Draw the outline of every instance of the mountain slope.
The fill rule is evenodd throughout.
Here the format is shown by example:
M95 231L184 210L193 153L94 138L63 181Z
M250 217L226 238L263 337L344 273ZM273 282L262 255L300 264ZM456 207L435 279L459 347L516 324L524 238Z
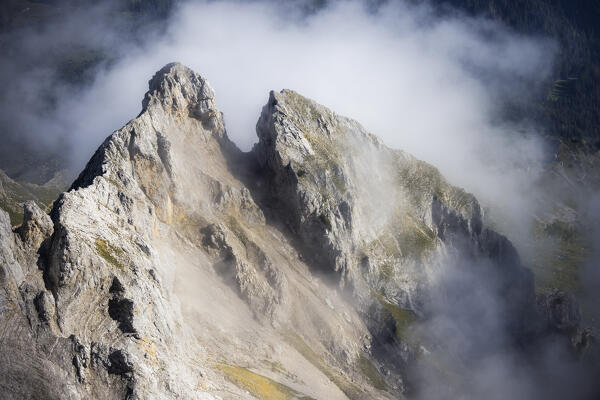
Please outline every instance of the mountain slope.
M42 185L26 182L20 182L12 179L8 176L0 168L0 208L10 214L10 220L12 225L19 225L23 219L23 206L26 201L35 201L41 208L50 208L57 195L68 186L62 173L55 174L54 178Z
M6 214L0 211L1 283L5 290L0 295L0 388L10 398L319 398L336 399L399 398L411 390L410 368L424 359L435 364L435 352L426 339L415 341L412 328L431 317L430 303L440 275L454 263L472 274L499 276L494 288L506 316L498 327L510 341L533 342L563 315L553 313L545 323L536 309L531 273L520 265L517 253L506 238L484 227L482 211L474 197L447 184L436 169L403 152L391 150L358 124L290 91L271 94L257 125L259 141L252 153L241 153L226 136L222 114L215 108L214 93L205 79L180 64L168 64L151 79L141 114L105 140L72 186L56 200L50 219L31 202L26 205L24 223L12 232Z

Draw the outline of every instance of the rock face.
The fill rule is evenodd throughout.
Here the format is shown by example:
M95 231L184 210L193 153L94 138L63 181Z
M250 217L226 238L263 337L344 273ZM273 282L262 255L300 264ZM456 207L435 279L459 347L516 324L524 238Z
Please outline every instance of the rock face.
M452 253L462 258L489 260L496 268L505 270L502 286L515 311L516 323L533 309L533 278L528 270L521 267L517 252L506 238L484 227L481 207L473 196L447 183L436 169L403 152L389 149L355 121L338 115L292 91L285 90L280 93L272 93L257 125L259 142L255 149L260 164L271 178L269 184L274 203L282 204L280 216L300 238L313 263L340 272L343 280L347 280L359 298L369 304L374 290L392 304L422 314L427 288Z
M180 64L168 64L151 78L141 114L106 139L72 186L54 204L50 219L33 203L26 203L23 224L12 232L7 214L0 211L0 389L6 398L88 399L93 398L161 399L236 398L398 398L407 389L406 372L419 351L407 332L412 324L428 317L428 300L438 274L452 259L484 260L486 267L502 275L499 291L506 300L508 330L517 337L536 334L528 323L536 307L531 274L520 265L517 253L506 238L486 228L480 205L473 196L448 184L435 168L401 151L392 150L358 124L288 90L271 94L257 125L259 141L251 153L241 153L227 137L222 114L216 109L213 90L205 79Z

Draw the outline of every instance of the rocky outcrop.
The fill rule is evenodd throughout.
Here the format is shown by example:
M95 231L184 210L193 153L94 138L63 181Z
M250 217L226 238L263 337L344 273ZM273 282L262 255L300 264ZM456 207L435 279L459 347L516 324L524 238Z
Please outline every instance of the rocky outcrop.
M4 171L0 170L0 209L9 213L11 224L15 226L23 222L23 212L25 203L29 201L35 201L41 208L50 208L53 202L61 191L68 187L67 179L68 173L65 171L60 171L55 173L52 179L43 184L36 184L25 181L17 181L8 176Z
M292 92L272 93L257 124L259 142L251 153L241 153L227 137L222 113L216 108L213 91L205 79L180 64L168 64L152 78L139 115L104 141L72 186L54 204L50 219L32 203L26 203L23 224L12 232L6 213L0 213L0 276L3 289L0 299L0 389L10 398L121 398L136 399L203 398L283 398L306 397L335 399L398 398L406 390L405 373L420 351L407 333L411 324L428 317L427 300L437 275L451 259L473 258L504 275L502 286L515 326L522 325L534 303L531 277L508 240L487 228L477 199L446 182L436 169L401 151L392 150L358 124ZM383 342L395 349L384 354L377 348Z
M19 235L24 244L33 249L40 249L42 245L53 233L53 225L49 216L40 209L34 201L27 201L24 206L24 216L23 221L18 230Z
M536 296L537 306L544 329L551 332L555 332L565 337L569 338L574 349L581 355L590 345L593 338L590 330L583 327L581 313L577 302L574 295L561 290L554 290L549 293L541 293Z
M35 240L23 242L20 236L12 232L8 214L0 210L0 284L2 288L0 295L0 363L1 368L0 387L4 398L62 398L74 395L72 368L71 364L72 344L70 339L56 334L54 299L44 286L42 271L38 270L39 254L29 244L48 239L48 231L33 229L23 230L26 238ZM39 225L29 218L30 226L43 227L46 219L42 217ZM37 210L33 210L32 216L38 215Z
M513 326L525 326L534 311L533 275L521 265L517 252L508 239L485 227L480 205L473 196L448 184L436 169L401 151L390 149L355 121L338 115L290 90L279 93L272 92L257 125L259 141L254 150L261 165L269 176L270 202L281 205L279 215L300 238L311 263L340 272L343 281L350 284L366 310L370 310L374 291L389 304L423 315L431 283L440 268L451 258L490 262L495 269L502 270L502 296L510 300L508 315L514 316Z

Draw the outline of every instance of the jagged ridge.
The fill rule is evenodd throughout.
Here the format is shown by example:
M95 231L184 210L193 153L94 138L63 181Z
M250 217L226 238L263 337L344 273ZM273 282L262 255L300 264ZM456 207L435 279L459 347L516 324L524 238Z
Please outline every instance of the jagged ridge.
M509 240L483 227L481 208L473 196L447 184L436 169L403 152L389 149L360 125L290 91L272 92L257 124L259 141L252 153L242 154L227 138L221 113L216 109L213 92L207 81L181 64L167 64L150 81L140 115L105 140L71 188L55 202L51 220L30 204L23 226L13 233L1 212L2 279L1 360L0 388L14 397L83 398L211 398L229 393L265 397L256 380L284 396L309 396L317 398L397 398L406 389L406 373L417 351L402 334L411 321L426 317L425 301L431 277L452 254L488 260L493 268L503 268L512 321L522 332L534 306L531 276L521 265ZM36 371L27 385L12 378ZM382 355L381 344L404 350ZM14 354L27 354L25 363L14 362ZM398 335L389 342L390 328Z

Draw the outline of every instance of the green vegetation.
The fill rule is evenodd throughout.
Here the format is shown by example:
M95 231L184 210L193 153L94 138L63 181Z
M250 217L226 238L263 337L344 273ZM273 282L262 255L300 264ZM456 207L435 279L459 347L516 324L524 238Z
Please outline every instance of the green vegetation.
M454 209L460 212L470 208L473 203L473 196L462 189L454 187L448 184L437 168L423 161L416 160L414 164L409 166L401 164L397 166L398 174L398 183L405 189L405 193L414 204L418 206L422 204L427 197L434 194L442 204L449 208Z
M600 23L600 3L595 0L525 0L517 2L502 0L443 0L445 4L450 4L472 15L483 15L506 24L520 33L546 36L555 40L561 46L553 67L552 78L547 82L546 87L538 92L532 104L506 104L506 118L533 117L542 123L549 131L550 135L564 143L585 144L589 151L597 151L600 138L600 84Z
M110 183L115 186L121 191L123 191L125 190L121 183L105 175L103 175L103 178Z
M349 381L338 372L330 368L325 364L320 356L316 354L312 348L308 346L300 336L295 333L291 333L286 336L286 340L308 361L317 368L347 396L351 400L358 400L363 398L363 393L361 389Z
M387 386L381 374L366 355L360 354L358 361L358 365L363 374L367 379L370 385L377 389L382 390L386 390Z
M390 263L384 263L379 265L379 279L385 281L390 281L394 276L394 269L392 264Z
M293 91L286 91L286 101L292 105L294 109L300 112L300 117L305 121L297 121L300 122L311 122L313 123L323 118L323 116L315 103Z
M386 260L393 258L397 259L402 258L409 258L417 261L421 260L430 252L436 249L437 237L433 231L422 222L407 214L403 214L398 216L377 239L368 246L369 251L382 252ZM379 265L380 278L387 280L393 277L393 266L391 261L386 261Z
M402 252L403 256L418 260L422 259L427 252L434 250L436 245L436 235L429 227L424 224L420 223L409 217L405 218L406 224L401 232L397 237L398 244Z
M12 226L20 225L23 220L23 204L27 201L32 200L36 202L39 207L43 210L49 211L49 209L63 188L55 186L44 186L28 183L21 183L11 179L0 170L0 186L3 190L0 194L0 208L9 213Z
M412 310L404 309L397 305L389 302L379 293L374 292L375 295L379 302L383 307L385 311L389 313L393 319L395 324L395 336L401 339L406 339L406 333L411 324L417 321L418 317Z
M319 219L328 231L330 231L332 230L332 226L331 222L329 218L326 214L322 213L320 214L319 215Z
M294 380L296 379L296 376L287 371L284 367L280 362L276 361L263 360L263 363L269 366L272 372L285 376L289 379Z
M432 190L440 200L444 200L443 190L447 184L437 169L429 164L417 159L413 167L408 167L401 165L398 166L398 176L399 184L406 189L405 192L410 197L414 204L422 204L424 196Z
M324 129L323 126L330 117L326 112L322 112L316 104L291 90L286 93L286 100L299 115L294 114L290 116L301 130L303 135L310 144L315 154L307 157L310 165L314 165L317 170L326 172L327 179L337 190L341 195L347 191L342 170L340 166L345 148L346 144L342 141L337 140L337 135L330 134L328 129ZM306 171L303 169L299 169L296 174L300 177L304 175Z
M556 220L546 225L541 228L546 234L551 236L556 237L562 240L573 240L575 236L576 232L574 227L563 221Z
M16 207L19 205L12 204L5 199L0 199L0 209L4 210L9 214L10 220L12 226L20 225L23 221L23 207Z
M576 292L580 289L579 280L579 269L589 254L591 244L585 240L586 235L564 221L555 220L547 224L538 224L534 232L540 240L545 238L553 242L550 244L544 241L536 252L537 256L533 260L532 269L536 276L536 291L541 292L549 292L556 288Z
M442 201L449 207L459 211L470 210L474 202L474 196L467 192L462 189L454 187L450 187L445 196L442 197Z
M123 255L124 251L120 249L113 246L106 241L97 237L95 240L95 247L98 254L110 264L116 267L121 270L125 269L119 260Z
M223 372L229 380L237 386L247 391L254 396L262 400L289 400L293 399L310 400L313 398L304 395L280 383L259 374L253 372L246 368L224 364L216 364L217 369Z

